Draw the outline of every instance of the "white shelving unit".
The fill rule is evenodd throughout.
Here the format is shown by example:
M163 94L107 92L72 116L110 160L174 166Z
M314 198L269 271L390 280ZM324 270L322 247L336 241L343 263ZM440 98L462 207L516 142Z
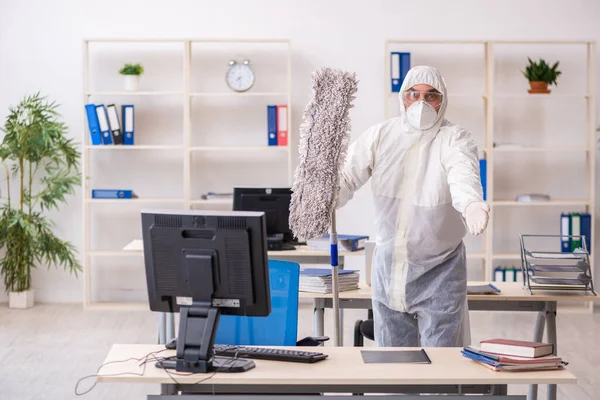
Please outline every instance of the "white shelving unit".
M520 267L519 240L517 234L508 238L514 250L497 249L496 241L508 233L499 230L499 212L513 213L525 209L529 214L550 209L549 217L556 232L520 232L559 234L559 216L562 211L583 211L591 214L592 241L595 231L595 174L596 152L595 134L596 86L596 50L594 41L428 41L388 40L385 46L385 99L385 118L396 116L397 93L391 93L390 76L390 52L397 51L411 53L411 66L422 64L438 66L445 78L449 92L449 107L446 115L451 121L467 127L477 139L479 148L487 160L487 202L491 207L491 219L481 242L472 247L467 243L469 259L482 259L482 275L485 280L493 281L493 270L498 261L511 261ZM495 188L502 183L506 191L508 186L521 193L532 193L525 187L510 186L502 176L511 169L496 166L498 157L531 158L546 155L551 157L578 156L580 163L585 164L581 195L565 199L551 195L551 201L526 203L516 201L496 193ZM541 107L548 104L566 105L580 100L585 109L581 129L565 132L580 140L578 144L564 143L547 145L547 143L500 147L493 145L519 126L503 126L508 112L519 112L524 121L529 116L522 111L536 106L536 116L530 119L544 122L545 116ZM560 60L563 73L558 79L558 87L551 86L551 94L529 94L526 80L522 73L527 63L527 54L536 61L539 56L552 61ZM453 116L457 110L450 108L455 103L467 99L481 101L479 113L471 113L471 117L479 118L480 125L469 126L458 117ZM506 101L518 102L523 106L511 108L497 109ZM469 94L465 87L477 86L474 94ZM569 78L577 81L574 86L563 82ZM538 131L543 132L553 127L541 127ZM538 215L527 215L527 219L534 220ZM576 60L572 57L577 51L581 58ZM592 242L592 266L595 253ZM514 86L522 86L522 90L516 91ZM570 119L579 117L569 114ZM500 71L504 71L505 75L500 76ZM568 92L561 92L564 87ZM596 278L597 268L593 273ZM524 221L516 221L516 225ZM466 119L470 122L468 113Z
M222 167L198 168L196 163L211 162L213 156L234 159L226 161L238 169L250 170L258 164L271 163L282 176L280 185L292 185L292 152L291 59L290 41L282 39L91 39L83 41L83 104L135 104L142 101L151 101L159 107L171 100L179 101L181 105L172 112L181 115L173 144L166 144L164 140L150 140L159 138L165 128L148 126L138 129L143 115L135 109L135 144L131 146L119 145L91 145L86 115L83 111L84 140L82 163L84 217L83 221L84 243L83 250L84 306L98 308L148 308L143 302L118 299L96 299L94 276L102 266L95 266L94 261L101 259L115 260L110 266L118 266L123 259L138 258L135 265L136 273L144 272L142 253L122 250L125 245L141 235L140 208L231 208L231 200L201 200L198 188L203 179L221 174ZM126 162L139 154L149 159L152 166L172 162L179 162L180 174L166 180L182 180L181 191L177 193L155 190L156 194L130 199L91 199L91 189L133 189L136 193L136 187L98 187L95 182L100 174L96 171L109 168L116 157L135 173L145 167ZM107 249L96 247L94 238L117 233L129 223L117 221L115 232L101 232L100 220L93 218L94 207L104 207L109 216L112 209L131 214L134 222L136 216L139 232ZM288 146L267 146L267 104L285 104L288 108ZM228 88L224 79L230 58L241 62L243 58L249 58L256 77L255 85L248 92L236 93ZM147 61L142 81L151 87L134 92L123 91L119 86L118 68L127 62L139 62L140 58ZM233 120L244 125L240 130L225 133L214 130L219 124L203 130L202 123L209 121L209 116L201 114L209 107L216 120L229 123ZM239 113L223 114L227 106L251 113L253 121L248 121ZM172 86L151 84L152 79L167 76ZM226 177L218 184L231 190L234 185L241 185L246 182L227 182ZM147 177L145 184L158 186L171 182L157 181ZM214 143L206 138L223 139L229 137L229 143ZM249 130L254 134L253 138L237 143ZM128 279L127 267L122 267L123 281ZM119 177L127 176L128 171L118 171ZM264 122L264 128L257 127L257 121ZM240 145L254 140L251 145ZM130 178L137 187L138 181ZM109 84L102 83L104 77ZM273 73L269 68L278 69Z

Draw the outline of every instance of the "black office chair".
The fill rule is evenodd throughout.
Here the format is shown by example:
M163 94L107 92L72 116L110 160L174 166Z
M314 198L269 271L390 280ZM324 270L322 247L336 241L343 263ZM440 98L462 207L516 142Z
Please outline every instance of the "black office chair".
M365 337L370 340L374 340L374 328L373 313L372 309L368 309L368 320L358 320L355 322L354 333L354 347L364 347L364 339Z

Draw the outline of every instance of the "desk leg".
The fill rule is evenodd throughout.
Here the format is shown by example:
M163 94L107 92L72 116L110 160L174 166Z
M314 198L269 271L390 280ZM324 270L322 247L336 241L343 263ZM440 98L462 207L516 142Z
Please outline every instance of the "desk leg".
M316 299L313 301L314 309L314 336L324 336L324 307L322 304L318 304Z
M158 315L158 344L166 344L165 330L166 318L166 313L162 312L161 311Z
M168 342L175 338L175 317L174 319L175 314L173 313L167 313L166 316L166 338L167 342Z
M344 311L341 307L339 310L339 329L338 342L340 347L343 347L343 325L344 327L343 320Z
M557 302L547 302L546 325L547 337L548 343L554 344L554 351L553 355L557 356L557 341L556 322L556 318ZM556 400L557 396L557 385L553 384L548 385L547 400Z
M177 395L177 389L175 384L161 384L161 395Z
M534 336L533 341L536 342L542 342L544 330L544 326L546 321L546 312L539 312L537 318L534 332ZM530 400L537 400L538 388L538 384L534 384L529 386L529 391L527 399Z

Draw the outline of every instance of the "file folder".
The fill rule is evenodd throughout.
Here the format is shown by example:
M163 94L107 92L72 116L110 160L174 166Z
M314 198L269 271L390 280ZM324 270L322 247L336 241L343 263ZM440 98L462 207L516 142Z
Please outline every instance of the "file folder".
M582 213L580 216L581 229L581 233L585 238L585 243L588 251L590 255L591 253L591 217L589 213Z
M268 146L278 146L278 138L277 115L277 107L274 105L268 105L267 108L267 118L268 140Z
M96 111L96 106L93 104L86 104L85 107L91 139L92 145L101 145L102 141L98 119Z
M110 190L102 189L93 189L92 192L92 198L101 199L131 199L135 197L132 190L116 190L108 189Z
M571 231L571 218L569 214L561 213L561 225L560 229L561 239L561 252L566 253L571 252L571 241L569 236Z
M277 105L277 115L278 135L277 142L278 146L288 146L288 132L287 111L288 113L287 105Z
M111 131L113 142L116 145L123 145L123 137L117 112L116 107L113 103L107 106L107 111L110 131Z
M571 213L571 236L577 236L581 235L581 223L580 214L576 213ZM581 237L571 237L571 252L578 248L582 247Z
M410 68L410 53L400 52L392 52L390 60L391 66L390 65L391 81L391 92L399 92L403 82L407 73Z
M485 159L481 159L479 160L480 170L480 178L482 186L483 194L483 200L486 201L487 197L486 184L487 178L487 160Z
M123 105L122 108L123 130L124 140L124 145L134 145L134 105Z
M494 270L494 281L498 281L501 282L505 280L504 269L500 267L496 267Z
M113 144L112 138L112 134L109 127L107 115L105 105L96 105L96 111L102 139L103 145L109 145Z

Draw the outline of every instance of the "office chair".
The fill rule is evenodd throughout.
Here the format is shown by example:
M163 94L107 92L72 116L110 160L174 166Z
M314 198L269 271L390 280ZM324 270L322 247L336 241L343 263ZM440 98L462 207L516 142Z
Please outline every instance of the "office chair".
M255 346L318 346L330 338L326 337L307 337L297 342L299 281L300 267L298 263L274 260L269 260L269 273L271 297L271 314L266 317L253 317L221 315L214 344L244 345Z
M354 333L354 347L364 347L364 338L374 340L374 330L373 313L372 309L368 309L368 320L358 320L355 322ZM371 286L371 269L373 252L375 247L375 241L367 241L365 244L365 276L367 285Z

